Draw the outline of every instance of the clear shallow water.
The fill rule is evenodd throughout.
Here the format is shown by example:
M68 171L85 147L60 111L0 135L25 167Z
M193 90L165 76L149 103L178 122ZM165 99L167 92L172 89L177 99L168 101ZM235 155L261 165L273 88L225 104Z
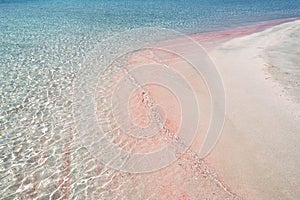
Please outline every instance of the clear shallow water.
M103 40L117 32L139 27L162 27L175 29L187 33L202 32L227 28L264 20L300 16L300 1L222 1L218 0L210 1L112 1L0 1L0 140L0 198L9 199L18 198L25 199L40 198L44 199L75 198L99 197L103 198L122 197L129 194L133 195L143 191L143 186L137 186L133 183L141 178L147 180L147 176L135 176L113 171L102 166L94 160L76 139L72 115L72 83L82 65L87 53ZM184 176L193 185L202 185L187 175ZM223 197L228 197L226 193L216 187L215 191ZM203 162L196 166L203 169L205 177L208 173L203 167ZM165 173L170 177L176 173L177 167L173 171ZM194 194L210 196L214 192L203 194L199 191ZM183 161L188 168L190 157ZM154 195L149 191L143 197L148 197ZM210 180L201 184L215 183ZM107 45L107 49L113 48Z

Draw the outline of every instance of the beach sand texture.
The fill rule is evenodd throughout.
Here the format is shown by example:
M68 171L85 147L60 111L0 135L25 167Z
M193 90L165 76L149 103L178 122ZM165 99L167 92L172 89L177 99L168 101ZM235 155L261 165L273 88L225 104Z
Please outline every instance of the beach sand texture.
M138 175L135 184L151 186L153 183L163 189L159 191L160 199L197 199L210 198L219 199L230 198L253 199L297 199L299 195L298 189L299 183L299 168L300 160L298 154L299 149L298 145L300 132L299 119L296 113L299 108L296 102L291 100L290 93L281 94L281 88L298 81L297 60L295 54L299 53L296 44L300 39L294 36L299 34L299 21L281 24L260 32L230 40L224 43L219 42L225 38L219 37L209 43L209 54L216 64L223 79L226 95L227 109L225 126L220 140L214 150L205 160L209 165L203 163L186 170L178 166L186 165L186 158L193 163L200 162L198 157L191 158L189 153L185 154L170 166L157 172ZM204 82L195 75L188 64L176 56L165 52L157 52L148 50L137 52L129 58L126 69L133 69L141 65L163 63L175 69L187 77L196 92L202 108L201 112L202 120L198 135L191 148L192 152L198 152L204 139L203 132L209 127L210 107L209 94ZM175 117L181 112L175 99L170 93L159 86L152 86L148 87L149 94L157 104L161 105L165 112L163 116L166 120L165 126L176 133L181 120ZM138 124L144 126L149 120L149 111L147 107L143 107L142 91L137 91L129 102L134 102L131 106L131 118ZM154 149L158 146L165 145L160 135L151 139L147 147L143 141L139 146L134 143L139 151L147 152ZM273 62L280 62L281 70L285 70L285 63L290 63L294 70L289 74L270 70L269 65L274 65ZM164 43L166 45L185 46L178 38ZM289 82L277 81L277 76L289 80ZM204 176L196 175L203 172L203 167L208 170ZM282 52L293 52L287 56L281 54ZM196 36L195 40L201 41L201 36ZM296 85L292 85L294 90L298 89ZM168 186L167 182L175 183ZM199 184L196 188L192 183ZM129 139L123 138L117 141ZM172 178L176 174L177 179ZM153 159L154 163L159 161ZM196 53L190 50L191 54Z
M161 199L219 199L299 199L300 172L298 167L300 163L299 152L299 135L300 131L298 98L299 52L295 44L299 43L299 30L300 20L275 26L261 32L252 33L262 29L240 30L236 32L226 32L221 36L212 32L214 40L209 40L209 34L191 36L209 49L208 54L216 64L222 78L226 95L226 121L221 137L210 155L203 160L196 155L206 135L198 134L189 151L179 156L177 160L167 167L154 172L135 174L114 170L99 161L97 157L87 147L82 145L82 136L76 130L76 126L71 115L66 115L72 111L71 105L66 106L65 115L57 115L53 118L59 121L61 129L53 130L53 134L43 135L28 141L29 147L25 146L19 147L26 149L33 147L39 150L23 165L17 164L3 172L3 180L7 185L2 186L1 195L8 199L18 198L25 199ZM99 79L101 85L96 90L101 97L95 110L99 120L99 125L106 130L109 141L125 149L143 152L158 148L169 142L159 135L146 141L134 139L128 134L122 133L113 118L112 110L108 109L114 87L125 72L110 68ZM183 60L169 53L140 51L128 58L128 68L144 64L164 63L171 66L187 77L197 95L201 109L201 125L198 130L200 134L208 128L211 109L209 94L204 82L196 76L192 68ZM153 84L147 88L155 103L161 105L157 108L166 128L175 133L179 127L180 119L180 107L175 96L164 88ZM149 111L143 102L143 91L136 90L126 102L120 95L119 103L129 103L129 113L134 124L143 127L149 122ZM5 151L9 151L14 145L7 145ZM151 165L155 165L158 161L153 159ZM103 146L95 142L93 145ZM195 53L191 48L190 53Z
M226 121L223 133L219 142L214 150L207 160L214 166L220 177L243 198L248 199L299 199L300 172L299 167L300 163L299 150L300 132L299 103L299 76L300 64L299 60L300 28L300 20L273 27L264 31L240 38L233 39L214 50L210 54L216 62L223 77L227 98L227 112Z

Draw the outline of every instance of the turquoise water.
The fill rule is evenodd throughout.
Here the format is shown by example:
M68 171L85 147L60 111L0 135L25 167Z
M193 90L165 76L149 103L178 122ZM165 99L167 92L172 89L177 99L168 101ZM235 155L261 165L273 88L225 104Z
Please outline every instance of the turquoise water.
M20 1L0 0L0 140L0 199L32 199L37 198L46 199L91 198L89 191L94 191L96 196L100 195L105 199L111 199L127 192L137 192L123 185L130 184L131 175L123 174L117 179L124 182L118 187L110 182L115 176L115 172L104 167L101 168L75 138L74 123L72 116L72 84L79 70L84 68L83 64L87 54L106 38L116 33L134 28L147 27L160 27L173 29L188 33L212 31L254 23L260 21L300 16L300 1L293 1L271 0L267 1L255 0L251 1L235 0L204 0L200 1L184 0L136 0L128 1L116 0L98 1L94 0L82 1ZM91 183L91 177L98 176L103 172L106 176L100 176L101 180L96 179ZM108 191L115 187L119 188L110 193ZM109 50L112 46L104 46Z

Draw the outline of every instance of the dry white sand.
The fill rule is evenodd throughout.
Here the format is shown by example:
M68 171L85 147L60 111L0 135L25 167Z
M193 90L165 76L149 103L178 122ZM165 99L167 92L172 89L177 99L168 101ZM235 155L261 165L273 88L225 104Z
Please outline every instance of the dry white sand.
M300 58L299 54L300 34L300 21L295 21L276 26L261 32L229 41L210 51L210 55L216 63L223 78L226 95L227 114L223 133L217 145L207 160L216 170L221 180L241 197L245 199L300 199L300 154L300 119L299 115L300 107L296 102L300 98L299 91ZM272 70L271 66L276 66L277 70ZM290 88L286 93L286 88Z

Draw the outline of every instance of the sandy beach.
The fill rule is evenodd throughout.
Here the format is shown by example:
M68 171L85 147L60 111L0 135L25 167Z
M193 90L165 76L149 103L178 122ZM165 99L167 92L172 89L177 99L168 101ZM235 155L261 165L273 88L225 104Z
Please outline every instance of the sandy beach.
M231 1L185 1L178 0L118 1L66 1L62 0L36 1L19 0L15 1L0 0L0 195L0 200L22 199L47 200L91 199L102 200L261 200L300 199L300 146L300 51L300 4L293 0Z
M152 108L144 103L151 98L152 104L159 105L158 115L164 128L156 133L157 127L151 129L152 137L134 141L129 135L138 136L134 129L128 128L127 136L115 136L122 128L116 128L113 141L116 145L125 141L130 145L121 147L136 152L150 152L166 145L171 141L162 140L165 128L172 134L177 134L183 123L180 105L179 93L183 91L185 87L176 76L169 75L164 77L163 71L140 70L139 74L135 74L135 70L147 65L164 64L173 69L186 78L198 98L201 112L198 133L194 139L191 149L177 158L175 162L157 171L138 174L132 177L129 185L135 185L136 191L142 191L140 198L146 198L150 191L142 186L146 185L158 194L150 197L154 199L298 199L299 197L300 172L298 168L300 164L298 143L300 130L299 105L296 100L298 96L299 64L299 51L295 43L299 43L300 21L287 20L283 22L279 20L223 32L217 33L193 35L192 38L208 49L207 53L215 63L222 79L226 97L226 109L225 122L221 136L215 147L203 162L200 155L194 154L200 151L205 137L205 131L210 127L211 107L210 95L205 84L190 65L178 55L172 53L179 49L183 51L190 56L202 56L198 49L189 48L189 42L181 38L160 42L156 47L173 50L173 52L151 49L135 51L123 65L127 70L123 71L115 67L111 67L107 73L112 74L112 91L106 93L118 92L114 105L123 107L113 116L120 116L119 122L126 124L126 102L129 101L129 114L135 126L146 127L150 124ZM145 85L144 90L138 89L128 96L130 92L130 79L119 85L119 80L129 74L140 84L145 77L163 77L167 85L169 80L172 86L177 86L172 80L178 81L181 89L174 93L162 85L154 84ZM161 157L152 157L146 165L142 162L134 161L134 169L160 168ZM110 109L106 113L102 112L101 106L106 109L108 100L102 100L100 104L98 118L110 121ZM119 127L118 122L111 121L113 127ZM192 110L196 108L191 105L185 109ZM126 198L132 198L131 194L126 192ZM102 84L107 77L106 73L101 81ZM170 158L166 155L164 162L168 162ZM105 93L101 84L100 93ZM286 69L291 69L288 73L284 73ZM276 66L276 71L270 66Z
M220 45L209 53L217 65L222 75L226 92L227 109L225 126L221 138L207 160L216 170L221 180L244 199L299 199L300 172L299 167L300 163L299 150L300 133L299 102L299 78L300 62L299 58L300 30L300 21L294 21L275 26L264 31L231 40Z

